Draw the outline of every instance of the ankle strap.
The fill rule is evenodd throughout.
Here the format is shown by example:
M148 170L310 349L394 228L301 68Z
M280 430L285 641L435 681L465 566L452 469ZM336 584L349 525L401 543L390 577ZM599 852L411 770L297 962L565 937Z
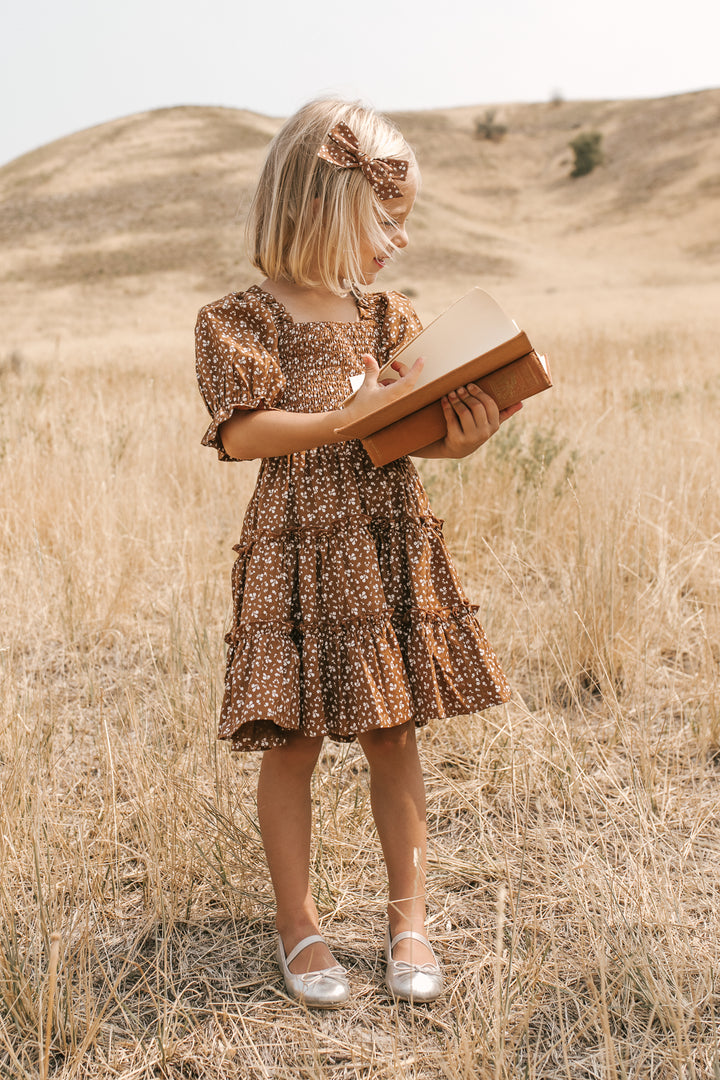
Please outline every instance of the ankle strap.
M319 935L310 935L300 941L286 958L286 964L289 965L304 948L313 943L318 942L324 942L324 938Z
M416 939L422 943L434 954L432 947L426 937L414 931L406 931L400 933L391 939L390 946L391 953L398 941L409 938Z

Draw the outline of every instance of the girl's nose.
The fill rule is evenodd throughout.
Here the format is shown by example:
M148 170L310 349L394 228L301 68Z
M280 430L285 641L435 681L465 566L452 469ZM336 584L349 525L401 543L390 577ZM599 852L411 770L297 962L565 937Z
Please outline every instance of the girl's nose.
M404 227L398 227L393 235L392 240L396 247L403 248L408 245L408 238L407 233Z

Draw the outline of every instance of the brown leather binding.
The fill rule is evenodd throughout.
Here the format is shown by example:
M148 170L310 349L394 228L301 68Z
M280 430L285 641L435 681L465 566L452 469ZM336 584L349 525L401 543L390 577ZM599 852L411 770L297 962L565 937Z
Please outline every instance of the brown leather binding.
M472 381L476 381L486 375L531 352L532 347L525 333L521 332L493 349L444 374L419 388L412 390L377 410L339 429L340 434L345 438L364 438L404 417L437 401L444 395Z
M438 395L437 399L411 413L364 437L362 441L375 466L381 466L424 447L444 437L447 430L444 414L439 398L450 389L454 389L470 381L475 382L494 398L499 408L503 409L549 388L552 384L549 372L534 350L482 376L470 373L462 383L457 381L458 375L474 365L476 371L480 362L499 352L495 350L450 373L452 385ZM413 396L412 392L398 403L409 400ZM427 389L444 380L435 380ZM378 417L383 410L378 410L373 416Z

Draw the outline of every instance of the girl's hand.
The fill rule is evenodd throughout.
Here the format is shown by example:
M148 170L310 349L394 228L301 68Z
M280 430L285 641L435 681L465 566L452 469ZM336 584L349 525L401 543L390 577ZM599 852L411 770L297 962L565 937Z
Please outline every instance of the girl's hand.
M418 358L410 369L398 361L391 365L400 374L400 378L384 384L378 381L379 366L373 356L366 354L362 358L365 364L365 379L352 400L342 411L344 425L357 420L409 392L415 385L423 366L423 358Z
M522 401L500 411L493 398L473 382L452 392L441 400L447 427L447 435L436 445L439 456L459 458L469 455L496 433L502 423L522 408Z

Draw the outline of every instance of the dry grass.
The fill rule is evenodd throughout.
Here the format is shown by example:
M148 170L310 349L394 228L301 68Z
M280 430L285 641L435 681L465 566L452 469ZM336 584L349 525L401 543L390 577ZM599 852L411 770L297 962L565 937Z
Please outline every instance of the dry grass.
M235 760L214 740L230 562L255 466L221 466L197 444L203 421L190 374L159 361L152 370L15 361L2 371L2 730L0 734L0 1073L9 1080L38 1075L46 1037L51 934L61 933L57 990L50 1023L50 1074L59 1078L451 1078L457 1080L717 1077L720 859L717 783L720 764L720 501L717 484L719 384L711 336L618 334L556 341L553 352L560 384L471 460L423 464L427 483L466 581L517 690L513 704L480 717L434 724L421 735L429 798L432 930L449 977L446 998L430 1007L393 1006L380 986L384 888L363 760L355 748L328 747L316 776L317 834L313 881L328 936L351 971L355 1005L334 1015L310 1014L283 1000L273 958L272 898L254 815L255 756Z

